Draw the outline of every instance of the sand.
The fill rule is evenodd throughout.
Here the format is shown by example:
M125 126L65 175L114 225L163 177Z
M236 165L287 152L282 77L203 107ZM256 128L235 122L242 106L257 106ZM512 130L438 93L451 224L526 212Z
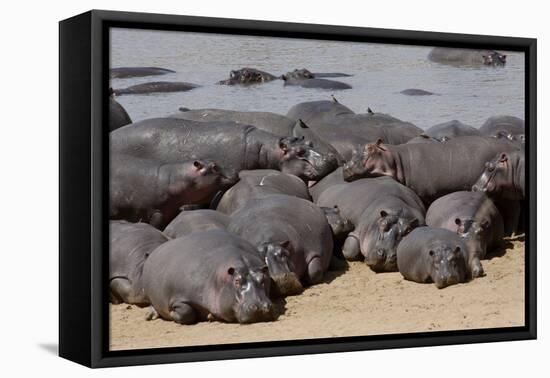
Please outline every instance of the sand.
M348 271L328 272L323 283L306 289L301 295L286 298L277 303L281 313L275 322L244 325L215 322L205 322L189 326L184 326L160 319L149 321L144 320L147 309L126 305L111 305L111 350L217 344L366 335L520 326L524 325L524 295L525 291L524 272L525 245L523 241L511 241L506 248L491 255L483 263L486 275L467 283L456 285L440 290L432 284L420 284L404 280L399 273L373 273L363 262L350 263Z

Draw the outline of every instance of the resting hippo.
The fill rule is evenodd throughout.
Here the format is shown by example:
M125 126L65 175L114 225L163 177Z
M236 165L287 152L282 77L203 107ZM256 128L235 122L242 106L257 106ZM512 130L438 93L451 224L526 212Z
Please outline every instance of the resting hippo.
M340 103L335 98L331 101L325 100L318 101L304 102L293 106L288 112L286 116L291 119L296 121L300 119L307 124L314 123L318 123L323 121L326 119L330 119L336 116L343 115L351 115L355 114L351 109Z
M320 195L328 188L334 185L345 183L343 173L343 168L346 167L347 162L344 167L340 167L335 170L318 182L308 188L310 194L314 202L316 202Z
M337 81L324 79L320 78L307 78L301 79L289 77L286 75L282 75L281 77L284 81L284 85L295 86L300 86L304 88L313 88L335 90L339 90L350 89L353 87L346 83L341 82Z
M153 76L162 75L170 73L175 73L175 71L168 69L156 67L121 67L117 68L110 68L110 78L127 78L134 77Z
M272 81L278 79L278 77L266 72L252 68L242 68L238 70L234 70L230 71L230 78L219 82L216 84L229 85L238 85L236 84L244 85L262 83Z
M180 207L186 204L208 204L218 191L236 182L235 178L228 178L214 162L207 160L197 160L189 162L166 164L122 154L115 153L111 155L110 178L110 219L123 219L134 222L141 221L149 223L155 227L162 229L178 214Z
M126 88L116 89L114 90L114 94L118 96L122 95L135 94L165 93L170 92L181 92L188 91L195 88L199 87L198 85L184 82L168 82L161 81L157 82L151 82L140 84L134 85Z
M352 222L347 218L342 215L340 209L336 205L332 207L321 207L326 217L332 232L334 238L341 238L345 236L350 232L354 230L354 226Z
M261 198L249 200L245 206L232 214L228 230L241 236L257 247L260 254L265 260L279 293L283 295L289 295L297 293L301 290L300 280L306 284L315 284L320 282L331 261L333 246L332 233L324 213L319 207L304 199L286 195L275 194Z
M212 230L195 233L168 241L157 249L146 261L143 271L143 282L152 305L150 319L160 317L182 324L191 324L212 318L227 322L249 323L273 320L272 303L269 298L270 277L265 262L260 259L255 248L245 240L228 232L219 230Z
M400 92L402 94L412 96L425 96L434 95L434 93L425 90L412 88L410 89L406 89Z
M381 177L379 178L358 180L352 183L347 183L331 186L322 193L317 201L317 205L326 207L337 205L342 215L347 218L354 224L355 228L347 237L342 251L347 260L357 259L362 253L365 258L365 262L375 271L397 271L395 252L401 238L417 226L424 224L425 209L417 195L411 190L389 178Z
M492 138L471 136L467 136L449 140L444 143L425 143L405 144L397 146L387 145L380 140L365 147L363 158L363 169L360 175L358 168L351 176L344 170L344 179L349 182L360 177L388 176L414 190L423 200L427 204L446 194L461 190L469 190L476 181L483 170L484 163L500 151L512 151L518 148L512 144Z
M450 139L450 138L445 137L441 139L439 139L422 134L406 142L407 144L422 143L443 143ZM356 158L352 154L352 160Z
M483 275L483 270L480 260L485 258L487 252L501 244L504 233L504 225L500 212L491 200L482 192L458 191L442 197L432 203L426 214L426 224L431 227L437 227L447 229L456 233L463 238L468 252L468 264L474 278Z
M445 141L453 138L465 136L482 136L481 132L477 129L471 126L465 124L457 120L453 120L451 121L435 125L431 127L424 131L423 135L435 138L442 141Z
M429 52L428 59L434 62L444 64L460 66L461 65L474 65L504 66L506 62L506 55L497 52L492 50L481 50L469 49L453 48L435 47Z
M467 263L468 259L467 250L464 240L455 233L446 229L427 227L418 227L402 240L397 249L397 262L400 272L405 279L421 283L435 283L436 287L441 289L454 284L465 282L469 279L470 274Z
M314 150L304 138L282 137L260 130L252 126L222 122L197 122L179 119L158 118L141 121L114 131L111 135L111 152L129 154L139 157L153 159L165 163L174 163L194 159L198 157L212 159L221 163L224 171L234 173L247 169L274 169L295 175L305 180L318 180L337 168L338 162L335 156L329 154L324 155Z
M288 72L284 76L288 79L294 79L298 80L303 79L322 78L333 77L349 77L353 75L342 73L313 73L303 67L302 69L296 69L292 71Z
M287 174L274 170L262 170L242 171L239 173L240 181L224 193L216 208L220 212L224 214L230 215L248 203L251 199L260 198L273 194L284 194L308 200L310 197L305 183L296 176Z
M486 163L485 169L472 187L472 191L481 191L486 193L492 197L499 199L516 200L521 200L525 199L525 155L523 150L520 150L507 153L499 153L491 160Z
M111 96L109 98L109 131L112 131L129 124L133 122L132 121L129 116L125 109Z
M110 236L109 253L109 269L110 301L115 304L124 303L135 304L141 306L149 305L150 303L144 289L142 278L143 266L145 261L155 248L169 240L163 233L149 225L144 223L130 223L123 221L110 221L109 236Z
M165 235L171 238L178 238L192 233L216 229L225 230L229 222L229 217L226 215L214 210L206 209L196 209L198 210L185 211L181 211L178 216L169 223L163 231Z
M480 128L479 131L483 134L489 136L497 136L501 133L509 134L514 135L518 135L525 134L525 123L522 119L512 116L494 116L489 118L488 118Z

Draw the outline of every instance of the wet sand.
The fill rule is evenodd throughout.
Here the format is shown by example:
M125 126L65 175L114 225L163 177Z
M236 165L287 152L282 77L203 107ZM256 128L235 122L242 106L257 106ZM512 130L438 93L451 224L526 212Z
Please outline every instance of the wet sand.
M467 283L456 285L440 290L432 284L420 284L404 280L399 273L373 273L363 262L350 263L348 271L328 272L323 283L306 289L301 295L290 297L277 303L282 313L275 322L244 325L215 322L205 322L190 326L185 326L159 319L152 321L144 320L148 309L125 305L111 305L111 350L234 343L384 334L520 326L524 325L524 270L525 244L521 241L511 241L506 249L492 254L482 262L487 275Z

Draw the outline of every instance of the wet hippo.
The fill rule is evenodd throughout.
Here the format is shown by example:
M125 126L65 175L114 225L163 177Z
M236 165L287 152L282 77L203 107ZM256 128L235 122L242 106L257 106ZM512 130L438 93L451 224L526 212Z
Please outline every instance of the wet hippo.
M145 293L142 278L143 266L145 261L151 253L159 246L169 240L163 233L151 226L145 223L131 223L124 221L110 221L109 235L110 239L109 258L109 270L110 301L115 304L126 303L142 306L150 305L149 299Z
M149 223L155 227L162 229L177 215L181 206L187 204L208 204L216 193L220 190L235 183L236 179L232 177L227 177L214 161L206 160L196 160L188 162L166 164L147 159L139 158L132 156L115 153L111 155L110 174L110 219L123 219L134 222L141 221Z
M419 89L409 88L411 89L406 89L400 92L402 94L410 96L430 96L435 94L433 93L425 90Z
M423 200L427 204L446 194L462 190L469 190L476 181L483 170L485 162L495 155L498 151L515 151L517 147L510 143L491 138L475 136L467 136L452 139L444 143L425 143L405 144L397 146L384 144L381 140L366 146L363 155L363 169L356 169L351 175L344 171L344 180L349 181L362 177L389 176L415 191Z
M424 131L423 135L435 138L442 141L445 141L453 138L465 136L481 136L482 134L479 130L469 125L463 123L457 120L453 120L448 122L438 124L431 127Z
M272 303L269 298L270 275L264 261L259 257L255 248L242 238L222 230L211 230L195 233L166 242L161 246L147 259L143 269L143 283L152 305L149 320L159 317L182 324L191 324L209 319L215 319L226 322L250 323L273 320Z
M284 75L288 79L293 79L298 80L305 79L335 77L349 77L353 75L342 73L314 73L304 68L300 69L296 69L292 71L288 72Z
M342 215L350 220L356 228L348 235L342 250L344 257L349 260L354 260L363 255L367 264L375 271L393 271L397 270L396 261L396 249L402 237L416 227L424 224L425 209L421 201L414 192L392 179L385 177L371 179L363 179L350 183L334 185L326 189L320 196L316 203L320 206L338 206Z
M299 86L305 88L327 89L330 90L341 90L350 89L353 87L351 85L342 82L320 78L305 78L301 79L297 78L287 77L287 75L282 75L281 77L283 80L285 86Z
M195 88L199 87L198 85L184 82L170 82L160 81L158 82L151 82L134 85L126 88L116 89L114 90L114 94L118 96L124 95L137 94L166 93L173 92L181 92L188 91Z
M198 210L182 211L180 212L177 217L170 222L163 231L165 235L171 238L178 238L192 233L216 229L225 230L229 222L229 217L217 211L208 209L196 209Z
M278 79L278 77L266 72L252 68L240 68L242 69L234 70L230 71L230 75L229 79L223 80L217 83L223 85L247 85L267 82L272 81Z
M338 167L338 161L335 156L329 154L325 155L315 150L305 138L289 137L280 137L248 125L237 124L231 121L229 126L224 122L197 122L180 119L156 118L138 122L116 130L110 134L112 152L128 154L139 157L157 160L163 163L174 163L193 159L197 157L212 159L219 162L225 172L237 173L246 169L273 169L298 176L304 180L317 181Z
M248 203L251 199L260 198L273 194L284 194L308 200L310 199L306 184L300 179L294 175L286 174L275 170L271 170L259 169L261 170L242 171L238 174L240 179L238 183L225 192L217 205L216 210L224 214L230 215Z
M109 131L112 131L129 124L133 122L132 121L129 116L125 109L111 96L109 98Z
M249 200L242 208L232 214L228 230L241 236L258 248L259 253L265 260L279 293L283 295L295 294L301 291L301 284L315 284L320 282L331 261L333 246L332 233L325 214L319 207L304 199L286 195L275 194L261 198Z
M499 153L485 164L485 169L472 187L472 191L479 191L484 192L493 197L498 199L513 200L521 200L525 199L525 155L523 150L504 153Z
M479 66L483 65L492 66L504 66L506 63L506 55L492 50L480 50L455 48L435 47L430 52L428 56L428 60L438 63L459 66L465 65L470 66Z
M518 135L525 134L525 121L517 117L511 116L494 116L487 119L480 128L479 130L483 135L492 136L497 136L501 133L509 134L514 135Z
M500 245L504 234L504 224L501 214L493 202L482 192L459 191L443 196L432 203L426 214L426 224L431 227L443 228L454 232L463 238L468 252L468 264L474 278L483 275L483 270L480 260L485 258L487 252Z
M468 258L467 249L463 239L453 232L446 229L427 227L419 227L414 230L402 240L397 249L397 264L400 272L405 279L420 283L435 283L436 287L441 289L454 284L466 282L470 275L467 264Z
M162 75L170 73L175 73L175 71L168 69L156 67L119 67L117 68L112 68L109 70L111 78L125 78L136 77L153 76Z

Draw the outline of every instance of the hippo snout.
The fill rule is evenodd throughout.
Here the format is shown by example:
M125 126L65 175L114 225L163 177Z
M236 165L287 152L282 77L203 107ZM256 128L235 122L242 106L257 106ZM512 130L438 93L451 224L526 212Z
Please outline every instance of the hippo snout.
M439 278L435 283L435 284L438 289L442 289L455 284L459 283L459 281L456 277L452 276L448 275L450 276L445 276Z
M267 299L267 300L261 302L253 303L248 304L243 306L242 311L238 314L237 318L239 323L244 324L259 322L269 321L273 320L274 316L273 310L273 306L272 302Z
M300 294L303 290L303 286L297 276L294 272L289 272L276 275L272 275L272 278L275 285L275 294L281 296L287 296Z

